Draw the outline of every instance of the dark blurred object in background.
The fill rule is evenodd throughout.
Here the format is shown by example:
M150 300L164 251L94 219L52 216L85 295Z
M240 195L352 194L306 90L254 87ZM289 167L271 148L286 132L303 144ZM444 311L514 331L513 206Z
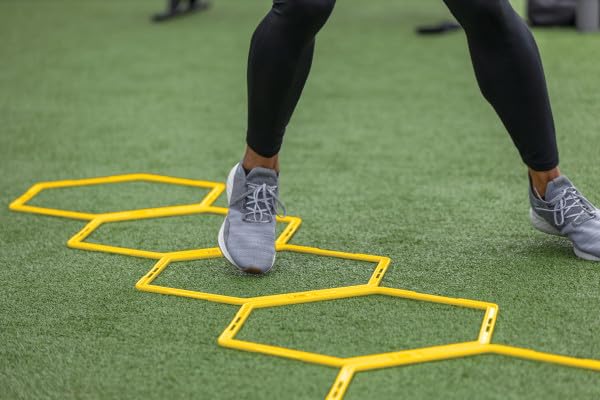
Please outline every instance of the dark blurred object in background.
M423 25L416 28L416 32L421 35L426 35L441 34L454 31L461 29L461 26L457 23L453 21L444 21L434 25Z
M594 32L600 30L600 0L528 0L527 7L527 15L530 25L535 26L576 26L579 31L584 32Z
M527 16L529 23L533 26L575 26L575 19L577 0L528 0L527 5Z
M164 13L156 14L151 18L156 22L160 22L168 20L176 17L190 14L195 12L204 10L208 8L209 4L206 0L188 0L188 3L187 7L181 6L182 0L167 0L167 9Z
M536 27L575 27L581 32L600 32L600 0L527 0L527 18L529 25ZM455 31L461 28L454 20L448 20L435 24L418 26L416 29L417 34L424 35L437 35Z

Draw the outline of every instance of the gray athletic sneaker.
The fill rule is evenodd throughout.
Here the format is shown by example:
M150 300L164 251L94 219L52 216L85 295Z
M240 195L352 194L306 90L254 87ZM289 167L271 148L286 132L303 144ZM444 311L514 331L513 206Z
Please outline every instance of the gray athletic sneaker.
M276 254L275 247L275 237L277 205L286 210L278 198L278 175L274 170L258 167L251 170L247 176L241 164L237 164L230 172L227 181L227 196L229 207L228 213L220 229L218 239L219 246L223 254L230 262L241 270L248 273L257 274L268 272L274 264Z
M561 176L548 183L544 200L530 187L529 194L531 206L530 213L530 220L535 228L545 233L567 237L573 244L575 254L581 258L593 261L600 261L600 211L589 202L573 185L566 177Z

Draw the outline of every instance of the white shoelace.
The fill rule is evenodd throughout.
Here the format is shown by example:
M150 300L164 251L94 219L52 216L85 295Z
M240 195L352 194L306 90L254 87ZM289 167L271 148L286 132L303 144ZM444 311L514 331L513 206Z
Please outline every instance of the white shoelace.
M276 194L277 186L270 186L266 184L260 184L247 183L248 190L232 201L232 205L244 200L243 208L247 211L244 215L244 221L256 223L270 223L277 214L277 204L283 209L283 216L286 212L285 207Z
M536 210L541 211L552 212L554 217L554 221L557 226L563 226L567 220L572 220L577 223L584 222L579 219L584 216L588 216L592 218L595 216L595 209L575 188L570 187L565 189L551 201L545 203L549 205L555 204L554 205L553 209L549 209L540 207L535 207Z

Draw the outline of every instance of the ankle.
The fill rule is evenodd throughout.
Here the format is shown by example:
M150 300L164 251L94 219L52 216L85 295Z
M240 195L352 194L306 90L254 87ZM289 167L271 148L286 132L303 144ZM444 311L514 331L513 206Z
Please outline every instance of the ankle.
M242 162L242 166L246 171L250 171L254 168L259 167L266 168L274 170L279 174L279 161L278 154L271 157L264 157L260 155L253 150L249 147L246 147L246 151Z
M529 173L530 181L532 186L537 192L538 196L544 197L546 192L547 184L561 175L559 168L555 167L554 169L546 171L536 171L530 168L529 169Z

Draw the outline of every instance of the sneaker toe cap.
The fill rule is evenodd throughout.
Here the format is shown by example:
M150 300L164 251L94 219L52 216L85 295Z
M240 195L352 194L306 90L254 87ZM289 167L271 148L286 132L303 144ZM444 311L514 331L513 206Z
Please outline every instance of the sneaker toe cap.
M275 245L275 238L270 235L243 235L232 232L227 239L227 250L235 265L242 271L253 274L262 274L268 272L273 266L276 254Z
M263 250L259 252L255 251L248 252L240 251L234 252L231 256L234 260L236 265L241 271L252 274L262 274L268 272L273 267L275 255L275 249L272 251L267 251Z
M584 224L575 231L571 233L570 238L579 253L580 257L596 261L600 260L600 219L597 218Z

